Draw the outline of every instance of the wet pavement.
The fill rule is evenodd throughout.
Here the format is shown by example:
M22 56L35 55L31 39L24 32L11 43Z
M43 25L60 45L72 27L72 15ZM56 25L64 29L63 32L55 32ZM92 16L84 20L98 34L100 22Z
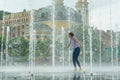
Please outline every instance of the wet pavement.
M120 80L120 73L119 72L115 73L93 73L93 75L92 75L88 73L73 72L69 73L56 73L58 72L52 73L34 73L36 74L28 73L12 73L2 72L4 73L0 73L0 80Z

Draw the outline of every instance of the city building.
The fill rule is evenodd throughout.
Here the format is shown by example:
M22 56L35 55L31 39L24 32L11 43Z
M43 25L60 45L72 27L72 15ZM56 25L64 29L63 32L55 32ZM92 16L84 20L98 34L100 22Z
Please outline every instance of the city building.
M77 9L74 9L70 7L65 6L64 4L64 0L55 0L55 13L53 10L53 5L47 6L48 7L43 7L37 10L33 10L33 14L34 18L33 25L35 31L36 29L36 34L37 38L41 38L41 35L50 35L52 34L53 22L53 21L54 19L55 21L56 34L59 34L62 27L65 29L68 29L72 27L75 27L75 25L86 24L84 25L89 25L89 17L88 4L87 0L78 0L75 7ZM3 31L2 26L6 27L4 29L4 31L6 35L6 31L8 25L10 28L10 39L11 39L22 36L26 38L27 39L29 39L30 30L29 32L30 24L30 19L31 21L30 14L31 16L30 11L23 10L22 12L13 13L7 14L3 17L4 18L0 20L0 34L2 34L2 29ZM54 17L55 16L53 20L53 12L54 13Z

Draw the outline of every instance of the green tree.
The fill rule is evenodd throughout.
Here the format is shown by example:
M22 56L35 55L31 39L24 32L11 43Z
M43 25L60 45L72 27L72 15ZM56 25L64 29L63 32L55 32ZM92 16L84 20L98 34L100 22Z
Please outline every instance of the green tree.
M38 54L41 54L42 58L43 56L45 60L48 56L51 56L51 54L50 54L48 49L51 43L52 42L48 39L44 39L46 40L39 40L37 41L36 50L36 56L37 58Z
M5 13L5 15L11 14L12 13L1 11L0 12L0 20L4 19L3 18L3 14Z
M9 43L9 47L11 51L11 54L13 54L17 56L26 56L29 52L29 41L24 38L25 37L19 37L21 38L16 38L11 40Z
M21 37L19 38L15 38L9 41L9 56L14 59L17 59L14 61L20 62L24 62L28 60L29 48L29 41L24 38L25 37Z

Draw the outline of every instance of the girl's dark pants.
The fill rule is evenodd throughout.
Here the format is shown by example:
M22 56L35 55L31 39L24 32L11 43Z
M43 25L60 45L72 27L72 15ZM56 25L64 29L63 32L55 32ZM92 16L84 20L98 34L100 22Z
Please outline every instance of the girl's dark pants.
M73 54L73 61L74 67L76 67L76 63L80 68L80 61L79 63L78 59L80 52L80 47L78 47L74 49Z

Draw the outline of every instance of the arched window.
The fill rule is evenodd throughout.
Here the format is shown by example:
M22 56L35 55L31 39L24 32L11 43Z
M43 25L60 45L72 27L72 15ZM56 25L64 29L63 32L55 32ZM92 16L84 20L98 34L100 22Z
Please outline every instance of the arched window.
M61 11L57 13L57 16L62 17L64 16L63 11L62 13Z
M42 19L43 18L45 17L45 13L43 12L41 15Z

